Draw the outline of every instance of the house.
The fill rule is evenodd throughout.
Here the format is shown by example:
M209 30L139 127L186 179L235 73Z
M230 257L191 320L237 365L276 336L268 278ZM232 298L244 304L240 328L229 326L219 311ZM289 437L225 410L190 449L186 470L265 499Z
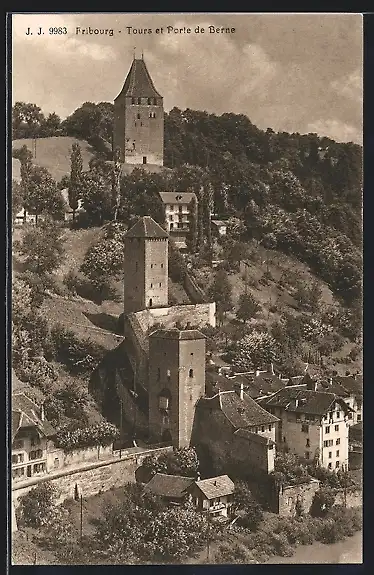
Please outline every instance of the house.
M212 227L212 231L216 233L219 237L226 236L227 232L227 222L215 219L211 219Z
M344 391L336 394L341 396L347 404L353 409L352 418L349 417L348 422L351 426L364 421L363 420L363 378L362 374L354 374L356 375L338 376L334 377L329 381L329 385L338 385Z
M228 475L222 475L193 482L190 487L187 488L187 493L192 496L192 501L198 510L208 512L213 518L219 516L228 517L232 503L232 500L235 489L234 483L233 482Z
M146 493L150 493L162 497L166 502L175 503L182 503L187 497L186 490L194 483L194 479L190 477L162 474L164 473L156 473L145 486L144 489Z
M77 210L73 211L69 203L69 195L68 188L61 189L61 193L64 203L64 222L71 222L81 214L85 212L83 205L83 200L78 198L78 205Z
M19 481L29 478L47 473L48 445L49 439L55 435L55 431L51 424L45 419L43 406L39 406L22 392L16 392L12 394L12 475L13 481Z
M259 404L265 409L279 418L279 422L276 440L278 449L289 451L306 461L311 460L317 461L326 468L336 470L348 466L348 414L353 411L342 398L333 393L317 391L315 389L315 383L310 377L310 382L305 386L293 386L289 385L270 396L259 400Z
M243 384L236 386L235 391L219 391L211 397L203 397L197 402L192 441L193 445L205 453L214 470L225 471L232 469L236 474L256 476L266 475L272 472L274 468L276 427L278 418L266 411L244 391Z
M187 249L186 240L191 224L192 219L194 216L193 211L193 201L195 205L195 211L197 208L197 199L195 194L191 192L177 192L166 191L158 193L159 194L164 206L167 229L171 239L179 249Z

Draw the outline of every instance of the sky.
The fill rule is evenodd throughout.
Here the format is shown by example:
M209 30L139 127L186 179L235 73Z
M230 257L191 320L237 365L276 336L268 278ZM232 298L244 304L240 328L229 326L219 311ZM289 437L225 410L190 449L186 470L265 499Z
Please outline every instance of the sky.
M351 141L362 144L363 68L363 23L361 14L259 14L255 13L235 14L156 14L45 13L41 14L12 14L12 100L36 103L46 115L55 111L62 119L86 102L113 101L120 91L134 56L140 58L142 54L156 88L164 98L164 107L167 112L174 107L201 110L220 115L229 112L244 114L259 128L302 133L316 132L342 142ZM76 28L85 29L113 30L113 35L76 33ZM235 28L235 32L223 33L209 32L209 26ZM51 27L66 29L67 34L48 34ZM184 28L190 28L192 33L174 32ZM205 29L204 33L196 32L197 27ZM45 34L37 35L40 26ZM29 27L32 34L26 35Z

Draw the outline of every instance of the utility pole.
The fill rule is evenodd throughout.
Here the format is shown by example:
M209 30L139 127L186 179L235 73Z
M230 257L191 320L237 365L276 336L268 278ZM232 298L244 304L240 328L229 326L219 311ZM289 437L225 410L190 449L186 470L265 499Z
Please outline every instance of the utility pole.
M83 534L83 496L81 491L80 498L80 539L82 542Z

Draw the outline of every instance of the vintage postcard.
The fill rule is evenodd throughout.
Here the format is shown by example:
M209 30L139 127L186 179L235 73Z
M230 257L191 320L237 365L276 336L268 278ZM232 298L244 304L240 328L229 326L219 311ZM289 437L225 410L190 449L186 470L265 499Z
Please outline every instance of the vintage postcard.
M11 13L9 125L12 265L10 388L9 501L12 565L105 565L362 563L362 472L363 444L362 302L363 22L362 14L244 13L239 14Z

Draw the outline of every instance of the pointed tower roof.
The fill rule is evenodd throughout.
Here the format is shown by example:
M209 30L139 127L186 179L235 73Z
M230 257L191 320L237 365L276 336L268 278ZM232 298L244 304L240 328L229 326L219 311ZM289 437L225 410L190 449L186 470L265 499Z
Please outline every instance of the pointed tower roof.
M142 216L127 232L124 237L135 238L167 238L169 237L166 231L154 220L149 216Z
M155 88L153 82L143 59L134 59L122 89L119 95L115 99L116 101L119 96L142 97L155 97L160 98L162 97Z

